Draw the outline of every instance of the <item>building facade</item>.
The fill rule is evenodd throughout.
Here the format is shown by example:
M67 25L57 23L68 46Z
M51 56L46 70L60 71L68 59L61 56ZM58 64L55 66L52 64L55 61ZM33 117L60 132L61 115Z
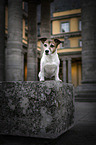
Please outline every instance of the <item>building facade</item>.
M66 11L53 13L52 15L50 24L51 24L50 30L51 32L51 37L52 39L56 38L60 39L62 43L59 46L57 51L59 55L61 63L60 66L60 77L64 82L68 82L73 83L75 87L79 85L80 85L81 79L81 54L82 48L81 29L81 9L74 9L76 10L72 10ZM28 3L24 2L22 2L22 9L23 13L22 24L22 47L23 51L22 58L23 63L22 68L23 66L22 75L22 80L28 81L27 80L27 59L28 41ZM6 2L5 13L5 29L6 39L7 41L8 29L8 5ZM40 41L37 42L38 61L37 64L38 62L37 72L39 72L40 66L39 68L40 62L40 53L42 49L41 46L42 45ZM38 40L41 35L41 22L38 22L37 25L37 34ZM46 35L45 37L47 37Z
M61 77L64 82L70 83L70 82L74 84L74 85L76 88L79 84L80 86L81 78L81 60L82 44L81 29L82 31L81 24L81 9L72 9L74 10L70 10L59 12L53 13L53 17L51 23L52 21L52 33L51 37L60 39L62 43L59 46L57 51L61 60L61 67L60 71Z
M95 33L96 22L94 14L96 10L95 7L95 0L90 1L88 0L83 0L81 8L76 8L72 7L68 11L68 5L66 5L67 9L61 11L55 11L56 9L58 10L58 4L63 5L59 2L56 6L54 12L50 11L50 5L52 1L50 0L35 0L28 0L24 1L20 0L12 1L14 0L4 0L6 1L0 0L0 20L3 23L0 23L0 27L2 31L0 31L0 81L33 81L38 80L38 76L40 59L41 55L39 54L43 51L41 42L37 40L41 37L49 37L53 39L56 38L60 39L62 42L58 47L58 53L61 61L60 70L60 77L64 82L73 83L75 87L80 86L78 88L79 96L82 95L86 96L87 94L91 95L92 93L95 98L96 90L96 74L95 76L96 69L95 65L96 61L95 38L96 40ZM37 21L37 6L41 4L40 22ZM82 21L82 27L80 26ZM82 32L82 38L81 35L81 30ZM28 4L28 9L27 7Z

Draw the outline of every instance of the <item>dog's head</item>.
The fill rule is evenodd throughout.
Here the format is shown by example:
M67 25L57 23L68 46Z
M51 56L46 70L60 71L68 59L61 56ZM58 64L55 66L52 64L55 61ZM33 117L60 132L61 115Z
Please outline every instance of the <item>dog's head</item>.
M43 44L44 50L45 55L49 55L54 53L56 51L57 47L61 42L61 41L57 39L53 39L52 41L52 39L42 38L40 39Z

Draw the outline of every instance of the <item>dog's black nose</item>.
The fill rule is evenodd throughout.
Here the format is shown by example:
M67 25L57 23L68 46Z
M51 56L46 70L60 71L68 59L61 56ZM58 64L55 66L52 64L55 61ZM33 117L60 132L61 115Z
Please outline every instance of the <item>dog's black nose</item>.
M45 50L45 53L48 54L49 52L49 50Z

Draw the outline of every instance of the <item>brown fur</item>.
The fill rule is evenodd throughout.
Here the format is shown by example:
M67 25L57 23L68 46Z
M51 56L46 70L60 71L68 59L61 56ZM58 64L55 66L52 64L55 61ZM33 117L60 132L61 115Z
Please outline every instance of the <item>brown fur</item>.
M50 40L51 39L46 39L48 40L44 41L45 39L45 37L43 40L43 44L47 44L50 45L50 47L49 48L52 53L54 53L55 52L57 47L60 43L60 40L56 39ZM51 48L51 44L55 46L53 48L52 46ZM44 46L44 48L45 48L45 47Z

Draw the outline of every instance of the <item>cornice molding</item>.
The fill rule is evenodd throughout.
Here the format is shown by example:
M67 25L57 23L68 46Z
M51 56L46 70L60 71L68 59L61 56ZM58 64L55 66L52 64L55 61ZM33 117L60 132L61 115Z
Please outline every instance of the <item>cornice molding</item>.
M60 38L69 37L67 38L72 37L82 36L81 35L81 31L74 31L76 32L71 32L65 33L65 32L57 34L51 35L51 38Z
M81 13L77 13L75 14L65 15L56 17L52 17L51 20L52 21L65 19L76 17L81 17Z

